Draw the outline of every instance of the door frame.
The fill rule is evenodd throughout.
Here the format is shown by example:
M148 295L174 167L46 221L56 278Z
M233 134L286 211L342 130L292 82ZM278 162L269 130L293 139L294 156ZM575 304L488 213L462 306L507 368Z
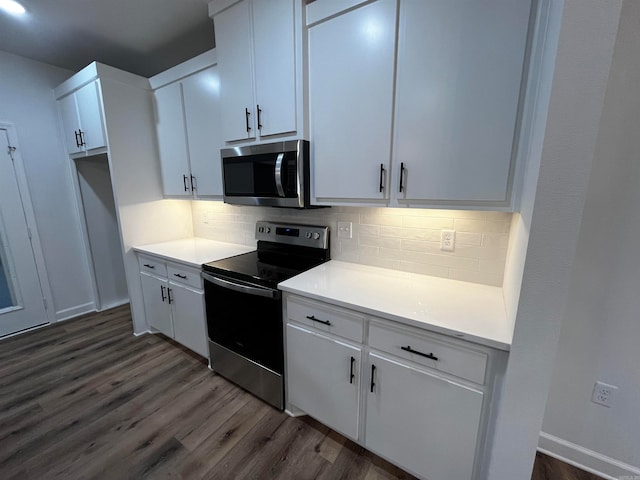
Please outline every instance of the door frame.
M50 324L56 322L55 309L47 271L36 221L35 214L31 200L30 191L19 144L16 128L14 123L7 121L0 120L0 130L6 130L10 146L14 148L11 153L17 183L21 201L27 225L31 234L31 248L35 261L37 274L45 307L46 318ZM47 324L33 328L40 328ZM16 333L24 333L24 330ZM11 334L4 338L15 335Z

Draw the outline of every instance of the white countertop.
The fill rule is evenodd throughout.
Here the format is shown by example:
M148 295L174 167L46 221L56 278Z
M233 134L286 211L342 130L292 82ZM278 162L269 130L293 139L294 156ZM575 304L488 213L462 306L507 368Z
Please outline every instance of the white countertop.
M510 350L513 326L507 319L502 289L495 287L337 261L330 261L278 284L281 290L332 303L343 307L356 309L372 315L378 315L396 321L502 350Z
M188 266L200 268L202 264L221 259L249 252L256 248L243 245L221 242L195 237L178 240L138 246L133 247L134 251L155 255L169 261L177 262Z

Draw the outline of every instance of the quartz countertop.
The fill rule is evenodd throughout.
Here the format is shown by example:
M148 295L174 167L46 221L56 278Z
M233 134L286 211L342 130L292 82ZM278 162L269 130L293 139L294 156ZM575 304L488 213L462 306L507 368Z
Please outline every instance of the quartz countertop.
M187 266L200 268L205 263L249 252L255 250L255 247L216 241L195 237L178 240L132 247L134 251L149 254L160 257L166 260L183 264Z
M278 286L281 290L393 320L408 325L503 350L510 350L513 326L507 319L503 294L501 288L344 262L330 261L282 282Z

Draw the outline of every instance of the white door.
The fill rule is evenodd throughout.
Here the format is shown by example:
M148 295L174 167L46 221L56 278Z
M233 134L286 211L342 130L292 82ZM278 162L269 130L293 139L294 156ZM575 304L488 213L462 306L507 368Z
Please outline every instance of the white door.
M293 0L253 0L253 37L256 103L256 123L260 135L265 136L296 131L295 66L294 7Z
M220 112L220 83L218 68L214 66L206 69L182 80L184 106L191 172L194 182L194 192L199 196L223 196L220 149L225 146L222 131L223 122Z
M209 357L208 350L207 334L205 324L206 320L204 306L204 293L201 291L196 291L171 282L169 284L169 294L171 299L174 334L174 339L186 347L207 358Z
M393 191L400 204L405 200L466 201L507 201L511 159L530 11L530 0L401 0L400 8L396 91L395 152L393 163ZM403 163L403 191L399 192L400 170Z
M70 154L81 152L83 148L80 144L80 139L79 135L80 127L76 103L75 94L72 93L60 99L58 102L63 128L64 141L68 152Z
M164 194L171 196L192 196L191 184L184 116L181 84L177 82L160 88L154 91L156 107L156 124Z
M334 198L377 200L388 198L385 187L385 175L381 173L381 165L387 172L391 154L391 144L396 16L396 0L379 0L309 28L309 102L311 157L314 166L315 198L319 200Z
M103 119L97 80L88 84L81 88L75 93L82 132L82 138L84 149L89 150L106 146L104 131Z
M288 401L308 414L337 431L353 439L358 437L359 398L361 374L361 349L288 323L286 329L287 357L287 377Z
M432 480L468 480L472 478L483 397L484 393L401 363L370 353L368 362L365 437L365 445L372 450L403 466L422 477Z
M48 323L43 301L43 297L29 234L13 161L7 130L0 129L0 337L36 326ZM28 192L21 192L26 196Z
M170 310L168 306L168 281L141 273L140 275L147 323L152 327L172 338L174 336Z

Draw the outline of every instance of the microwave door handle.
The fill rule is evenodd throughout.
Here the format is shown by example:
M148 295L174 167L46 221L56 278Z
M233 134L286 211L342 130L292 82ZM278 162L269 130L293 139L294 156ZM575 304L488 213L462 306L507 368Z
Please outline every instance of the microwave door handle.
M239 284L203 273L202 272L202 277L207 281L224 288L252 295L275 299L279 298L280 292L277 290L264 289L262 288Z
M282 166L284 155L284 153L279 153L276 161L275 168L275 178L276 186L278 193L280 197L285 197L284 189L282 182Z

